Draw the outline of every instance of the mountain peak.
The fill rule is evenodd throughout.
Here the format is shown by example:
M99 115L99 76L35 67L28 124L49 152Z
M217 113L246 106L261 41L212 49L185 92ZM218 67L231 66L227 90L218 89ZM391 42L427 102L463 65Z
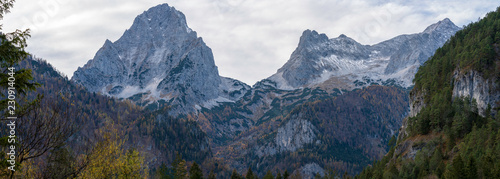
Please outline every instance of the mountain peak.
M153 7L144 12L136 17L131 27L126 31L122 37L125 43L133 43L141 39L149 39L158 43L166 39L177 38L175 39L186 38L190 39L192 38L196 38L196 33L188 27L185 16L182 12L179 11L165 3Z
M319 34L317 31L308 29L303 32L299 42L299 47L306 47L310 46L314 44L323 43L321 42L326 42L329 40L327 35L322 33L323 34Z
M436 23L429 26L425 29L423 33L431 33L437 31L443 32L452 31L454 32L460 29L460 28L453 23L449 18L446 18Z
M86 87L89 91L96 92L119 98L131 99L142 105L155 105L162 100L175 108L172 112L177 114L191 112L199 107L215 106L218 101L229 101L238 99L242 95L234 95L236 90L242 94L249 88L239 81L226 79L219 76L217 67L214 62L212 51L187 25L185 15L167 4L162 4L151 8L136 17L131 27L115 42L107 40L103 46L96 54L83 68L79 68L74 74L72 80Z

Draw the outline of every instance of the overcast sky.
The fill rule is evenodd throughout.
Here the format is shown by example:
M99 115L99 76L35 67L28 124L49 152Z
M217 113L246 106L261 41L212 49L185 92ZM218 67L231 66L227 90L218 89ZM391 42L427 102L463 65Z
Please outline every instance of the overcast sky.
M302 32L308 28L326 34L331 38L344 34L363 44L374 44L401 34L421 32L429 25L447 17L460 27L483 17L487 12L495 10L500 4L497 0L388 0L229 0L172 0L168 1L150 0L139 1L129 0L17 0L13 9L2 20L4 31L8 32L17 29L31 28L32 36L28 42L28 51L38 57L45 59L70 78L74 71L91 59L106 40L116 41L132 24L135 17L149 8L162 3L167 3L185 14L189 26L199 34L213 51L215 62L221 75L238 79L250 85L273 74L286 62L297 45Z

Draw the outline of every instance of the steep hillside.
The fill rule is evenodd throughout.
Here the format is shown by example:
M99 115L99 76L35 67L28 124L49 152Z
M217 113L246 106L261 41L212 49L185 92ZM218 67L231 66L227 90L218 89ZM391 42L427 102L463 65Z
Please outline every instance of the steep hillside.
M47 116L51 114L61 115L65 114L63 124L48 123L52 120L42 121L55 127L61 126L75 129L74 133L55 151L48 151L39 157L29 161L34 173L42 175L49 165L46 161L62 149L68 151L69 158L73 158L72 166L82 161L76 160L79 156L90 154L92 147L98 144L103 137L98 131L115 131L119 140L124 140L123 150L136 149L145 161L144 168L153 169L163 163L170 163L175 157L176 152L180 153L186 160L202 163L206 159L211 157L211 151L206 134L201 130L196 122L169 117L166 111L150 112L128 101L123 101L87 91L82 87L73 83L63 76L49 64L46 61L30 58L22 62L19 67L31 69L34 77L34 81L42 85L28 95L32 100L37 95L42 95L40 105L35 111L43 111L39 117ZM33 131L32 123L19 119L19 128L21 132L18 136L20 140L30 140L36 137L35 133L41 131ZM39 119L29 113L26 119ZM37 148L30 152L38 152ZM1 126L4 130L9 127Z
M398 143L384 158L372 167L365 169L359 178L378 178L387 177L420 178L436 177L443 178L500 178L500 172L500 146L498 142L500 134L500 117L499 113L500 99L500 51L498 47L500 43L500 7L497 11L489 13L480 21L468 25L462 30L457 32L443 47L438 49L433 57L422 66L415 76L415 86L411 93L410 101L411 109L410 116L406 119L400 131Z
M346 171L353 174L358 172L372 161L381 157L387 150L387 144L390 138L396 133L403 118L409 112L407 92L395 87L372 86L363 89L352 91L336 97L305 103L294 108L286 117L272 119L241 133L232 141L228 145L214 149L216 157L224 158L240 171L245 171L249 166L256 171L292 171L305 167L311 167L322 174L328 169L335 169L342 172ZM304 171L307 176L312 176L316 174Z

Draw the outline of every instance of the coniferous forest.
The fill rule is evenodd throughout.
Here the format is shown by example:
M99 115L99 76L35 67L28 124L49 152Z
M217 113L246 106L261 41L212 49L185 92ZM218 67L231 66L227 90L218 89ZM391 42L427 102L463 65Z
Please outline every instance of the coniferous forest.
M497 46L500 42L500 7L497 11L488 13L486 17L477 22L467 25L464 29L457 32L443 47L438 49L433 57L422 66L416 74L415 86L410 94L415 96L420 95L425 107L415 116L408 119L407 135L400 137L397 145L393 146L387 155L371 167L366 168L357 178L425 178L429 177L448 178L500 178L500 165L499 161L500 146L498 142L500 134L500 119L497 110L488 105L481 116L476 100L468 98L452 97L452 91L455 85L452 79L456 73L469 73L473 71L480 73L483 77L492 81L497 85L500 80L500 51ZM419 150L413 158L404 157L405 147L410 143ZM498 86L492 86L492 90L498 90Z

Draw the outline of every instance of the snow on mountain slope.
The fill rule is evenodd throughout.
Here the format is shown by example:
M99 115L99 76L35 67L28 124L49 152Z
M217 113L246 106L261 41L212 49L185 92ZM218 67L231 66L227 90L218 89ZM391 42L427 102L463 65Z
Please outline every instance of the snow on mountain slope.
M154 104L163 101L174 107L176 113L192 112L198 107L210 101L226 98L222 101L235 101L251 87L237 80L220 77L211 50L196 33L187 26L185 16L179 11L167 4L163 4L151 8L135 18L133 25L115 42L107 40L103 46L89 62L74 73L72 80L93 92L98 92L114 97L131 99L142 105Z
M420 65L421 65L460 28L454 24L447 18L426 28L424 32L415 34L405 35L401 35L389 40L373 45L363 45L344 35L331 39L324 34L320 34L315 31L307 30L303 33L297 48L292 54L288 62L273 75L267 79L275 82L278 89L289 90L305 87L311 87L320 86L327 81L328 85L337 88L347 89L359 86L369 85L370 82L385 83L389 81L394 84L404 87L408 87L412 85L413 76ZM336 85L328 82L339 81L343 82ZM350 82L350 86L345 85Z

